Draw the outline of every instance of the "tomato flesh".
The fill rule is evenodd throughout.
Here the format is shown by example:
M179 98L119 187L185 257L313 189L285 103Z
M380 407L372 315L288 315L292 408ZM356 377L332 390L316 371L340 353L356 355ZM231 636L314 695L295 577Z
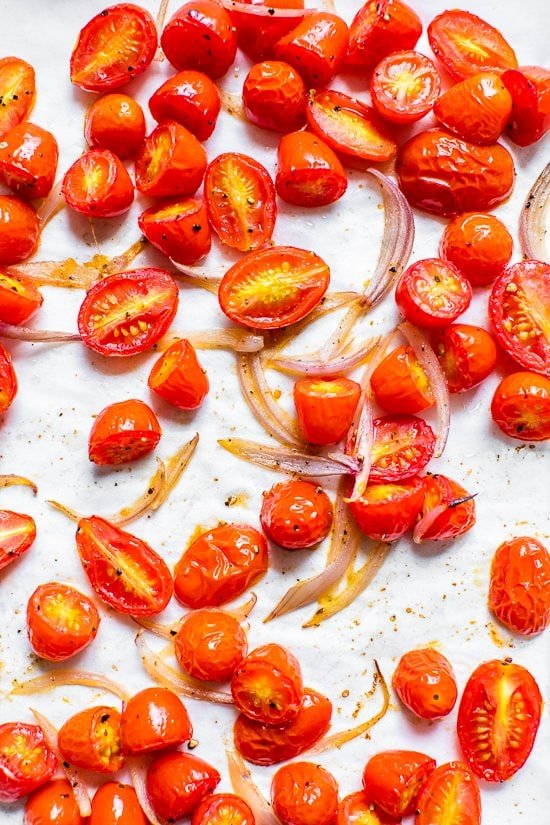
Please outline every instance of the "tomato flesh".
M437 767L429 777L418 798L415 825L446 825L450 823L454 825L481 825L481 806L480 793L475 778L467 766L460 762L451 762Z
M250 719L265 724L278 726L288 723L297 718L304 696L304 692L301 669L298 660L285 648L272 643L254 649L238 666L231 677L231 693L237 709Z
M401 750L388 750L376 754L368 760L363 772L363 787L372 800L387 814L397 819L412 813L420 790L426 780L433 771L436 765L435 760L420 752Z
M414 354L411 346L400 346L391 352L374 371L371 380L371 385L377 402L386 412L399 414L403 413L414 414L432 406L434 399L427 376Z
M203 201L197 198L165 201L146 209L138 218L138 225L147 239L169 258L177 263L192 265L203 259L211 249L211 237L205 205Z
M491 414L494 421L506 435L524 441L544 441L550 439L550 379L545 376L529 372L516 372L504 378L496 389L491 404Z
M375 68L370 87L373 106L382 117L391 122L398 124L412 123L422 118L431 110L439 95L440 89L440 78L432 61L421 53L413 51L395 52L383 59Z
M424 481L424 498L420 513L421 520L415 529L414 536L414 541L420 543L425 540L446 540L453 539L465 533L473 527L476 520L475 499L458 483L440 474L427 475Z
M142 401L132 399L128 401L114 403L103 409L96 417L90 433L88 453L90 461L100 466L121 464L136 460L151 452L159 442L161 435L161 429L157 418L151 409Z
M242 798L229 794L218 794L205 797L193 813L190 825L233 825L255 825L256 820L250 807Z
M384 482L397 483L413 477L423 470L429 462L433 454L435 443L435 436L430 426L417 416L388 416L374 420L374 440L372 450L372 465L369 476L369 483Z
M97 706L79 712L70 717L58 731L58 746L63 759L76 767L107 774L116 772L122 768L125 760L121 751L120 728L121 713L114 707Z
M402 315L410 322L420 327L435 328L448 325L467 309L471 301L472 291L469 281L450 263L435 258L418 261L410 266L402 275L397 285L395 296L397 305Z
M27 606L27 630L30 643L35 653L42 658L51 661L63 661L79 653L92 643L97 634L101 619L95 606L89 598L74 588L57 582L52 582L39 586L30 597Z
M36 524L31 516L6 510L0 510L0 570L2 570L17 558L26 553L33 543L36 537Z
M438 331L433 341L433 347L442 368L450 393L461 393L469 390L483 382L491 373L494 369L497 357L497 349L492 337L482 328L464 324L453 324Z
M42 729L38 726L19 722L9 722L0 725L0 803L11 803L32 792L49 780L56 770L57 758L46 742Z
M33 67L23 60L15 57L0 58L0 98L2 102L0 109L0 139L4 138L14 128L28 117L34 105L36 96L35 73Z
M317 136L308 132L300 131L284 135L279 144L277 158L277 166L276 187L279 197L289 203L306 207L320 207L334 202L344 195L347 188L347 179L341 163L335 152Z
M116 155L109 150L98 150L94 149L87 152L77 159L64 176L62 187L62 193L68 205L74 210L85 216L103 218L111 218L127 212L134 200L134 187L126 169Z
M396 820L392 819L374 803L366 792L361 791L350 794L342 799L339 804L336 825L395 825Z
M157 126L147 137L136 158L136 188L142 193L155 197L169 198L176 197L187 197L193 195L201 184L205 173L207 161L204 147L190 131L176 121L167 120Z
M176 407L185 410L195 410L201 406L209 390L209 382L205 370L201 367L194 349L188 340L179 340L169 347L154 365L149 376L148 383L149 388L166 401Z

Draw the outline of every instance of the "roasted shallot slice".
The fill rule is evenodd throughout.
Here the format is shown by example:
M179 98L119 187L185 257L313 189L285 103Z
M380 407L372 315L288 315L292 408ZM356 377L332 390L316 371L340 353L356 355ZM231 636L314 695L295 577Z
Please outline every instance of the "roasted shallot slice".
M550 163L548 163L533 185L522 208L519 226L521 248L525 258L549 262L550 258L546 240L548 231L546 223L548 208L550 201Z
M124 701L128 700L128 694L120 685L102 674L88 671L72 670L55 670L26 681L17 683L10 693L17 695L25 695L48 691L59 686L84 686L102 690L111 693Z
M349 463L322 456L312 455L295 450L271 446L238 438L228 438L217 441L221 446L229 452L250 462L266 468L308 477L337 476L351 472Z
M280 825L279 821L273 812L271 805L265 798L253 780L251 773L238 752L231 749L226 750L230 779L234 792L248 804L254 815L256 825Z

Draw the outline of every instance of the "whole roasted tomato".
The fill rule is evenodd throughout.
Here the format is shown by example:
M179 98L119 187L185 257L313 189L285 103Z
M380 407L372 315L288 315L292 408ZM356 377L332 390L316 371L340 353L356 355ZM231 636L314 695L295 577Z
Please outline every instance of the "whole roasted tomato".
M415 825L444 825L451 822L455 825L481 825L481 803L479 789L475 778L466 765L460 762L451 762L439 766L431 774L422 789L417 801Z
M288 723L297 718L304 696L304 692L301 669L297 658L285 648L275 644L267 644L252 651L238 666L233 673L231 681L231 692L237 709L254 721L276 726Z
M469 141L480 144L494 144L505 129L512 111L512 98L499 74L492 72L483 72L467 78L448 89L434 104L434 114L439 123L450 131Z
M358 383L343 376L330 379L320 378L303 378L296 382L293 391L294 402L301 431L304 437L309 443L323 445L336 444L344 438L350 427L361 393L361 388Z
M277 174L275 183L277 192L281 199L293 204L306 207L317 207L329 204L337 200L345 193L347 186L347 179L342 165L334 151L317 136L305 131L297 131L283 136L279 144L277 158Z
M287 63L281 61L267 60L253 66L245 79L242 95L244 109L248 120L260 127L287 134L301 128L306 122L307 89L298 71Z
M36 95L35 73L33 67L25 61L16 57L5 57L0 60L0 96L3 104L0 108L0 139L5 137L15 127L27 119L35 103Z
M531 537L518 537L503 543L497 548L491 564L491 574L488 601L489 608L499 621L512 631L524 636L530 636L540 633L550 625L550 554L541 542Z
M15 264L31 256L36 250L40 241L41 221L33 207L25 203L18 198L4 195L0 195L0 265L8 265Z
M325 538L331 529L333 512L331 501L322 488L309 482L297 479L275 484L268 492L264 494L260 516L261 526L268 537L283 548L293 550L313 547Z
M189 341L183 339L175 342L164 352L153 366L148 381L149 388L169 403L178 408L186 410L195 410L201 406L209 390L209 382L205 371L200 364L195 350Z
M207 164L206 153L203 146L189 130L172 119L160 124L147 136L136 158L136 169L135 173L136 187L142 193L150 196L166 198L187 197L194 194L202 182Z
M120 722L120 733L122 750L125 755L136 755L176 747L191 739L192 735L192 726L186 709L177 695L171 690L161 687L145 688L133 696L124 704Z
M14 560L26 553L33 543L36 537L36 525L34 519L28 515L0 509L0 570L11 564Z
M363 771L363 785L366 792L372 800L377 805L387 814L397 819L410 814L415 810L415 806L418 795L423 785L436 766L435 760L425 754L413 751L399 750L390 750L378 753L369 759Z
M18 325L23 324L33 316L43 304L43 296L30 280L21 275L13 276L4 272L0 272L0 321L10 324ZM6 350L2 351L7 354Z
M85 649L96 637L101 619L97 609L93 602L84 594L72 587L58 582L52 582L39 586L28 599L26 619L29 641L34 651L39 657L52 661L64 661Z
M472 528L476 522L475 499L463 487L453 480L438 473L424 477L424 496L420 511L420 518L414 529L413 539L417 544L425 541L446 540L453 539L463 534Z
M22 123L10 131L0 142L0 181L7 185L14 193L26 199L43 198L49 193L54 183L58 160L58 145L54 136L48 131L31 123Z
M203 259L211 249L211 235L204 201L198 198L188 198L163 201L146 209L138 218L138 224L143 234L149 241L174 262L186 265L192 265Z
M497 351L495 343L491 336L482 328L464 324L453 324L437 332L433 340L433 348L441 366L450 392L459 393L467 391L483 382L494 369L497 357Z
M112 404L102 410L95 419L89 437L88 453L90 461L100 466L127 463L138 459L154 450L161 437L161 429L156 415L143 401L134 399Z
M495 390L491 404L491 414L494 421L506 435L524 441L544 441L550 439L550 379L543 375L527 371L513 373L504 378Z
M390 542L398 539L413 527L422 505L424 486L421 477L413 477L401 483L381 483L369 484L366 488L360 499L349 503L350 509L362 532L373 539Z
M124 758L122 754L120 734L120 713L115 707L97 706L79 712L68 719L58 731L58 746L63 759L76 767L101 773L115 773L124 766Z
M142 810L133 787L119 782L106 782L95 793L92 802L92 811L90 819L86 821L88 825L148 825L148 821ZM59 825L65 825L65 823L59 823ZM77 824L80 825L80 819Z
M415 51L395 51L383 59L374 69L370 87L373 106L384 119L397 124L405 124L417 121L430 112L440 93L440 77L432 61L424 55Z
M325 768L308 762L295 762L280 768L273 777L271 789L271 797L274 812L283 825L332 825L336 817L338 805L338 786L333 776Z
M201 759L189 753L176 751L156 756L148 767L146 779L147 794L157 815L166 820L173 822L191 814L205 796L213 791L219 783L221 778L217 770Z
M440 244L440 256L450 262L468 279L473 286L482 286L490 283L501 274L509 262L513 251L513 240L505 225L494 215L477 212L470 212L457 216L446 225Z
M191 0L178 9L166 25L161 36L161 46L169 62L178 70L189 69L201 71L213 78L218 78L226 73L234 61L237 47L237 37L229 14L221 5L213 0Z
M31 794L26 801L23 821L23 825L84 825L73 790L69 781L64 779L55 779L46 783ZM112 825L105 820L103 825ZM142 825L138 821L137 825Z
M152 115L158 123L167 120L173 120L179 123L191 132L200 141L205 141L210 137L215 128L221 105L220 93L217 87L207 74L189 69L178 73L163 83L155 92L149 100L149 107Z
M416 358L412 347L404 345L395 349L387 355L374 371L371 378L371 386L378 404L388 413L401 413L414 414L433 406L434 400L427 375Z
M247 803L240 797L230 794L215 794L210 796L206 796L194 811L191 820L191 825L229 825L233 823L237 825L255 825L256 821L253 812Z
M110 150L92 149L79 157L64 175L62 193L69 207L75 211L88 217L109 218L115 217L128 211L134 200L134 186L126 169L117 156Z
M276 58L289 64L299 71L308 86L315 88L323 87L333 78L345 58L348 46L348 27L340 17L330 12L318 11L309 14L303 18L291 32L281 38L276 45L274 52Z
M433 455L436 439L432 429L424 420L415 416L404 416L386 416L374 420L374 439L371 452L372 464L369 476L369 482L401 482L416 475L424 469Z
M195 679L210 681L225 681L230 679L236 668L247 654L248 647L246 634L242 626L234 616L222 610L211 608L201 608L188 613L182 620L174 639L176 659L182 668Z
M426 328L437 328L446 326L452 322L468 308L472 297L472 289L468 280L451 264L436 258L417 261L405 270L398 282L395 294L396 303L402 315L411 323Z
M56 769L57 763L56 756L47 743L42 730L39 726L20 722L10 722L0 725L0 803L11 803L32 792L51 779Z
M84 132L87 143L90 147L102 150L110 150L119 158L133 157L141 147L145 137L146 126L143 112L140 106L133 98L126 95L116 93L105 95L95 100L88 109L85 116Z
M448 660L437 651L431 648L412 650L401 657L392 679L392 685L403 704L420 718L432 720L448 715L454 707L457 697L457 685L452 668Z
M354 17L350 27L349 48L346 63L351 66L361 68L369 67L377 63L392 52L413 49L422 33L422 23L414 10L400 0L367 0Z

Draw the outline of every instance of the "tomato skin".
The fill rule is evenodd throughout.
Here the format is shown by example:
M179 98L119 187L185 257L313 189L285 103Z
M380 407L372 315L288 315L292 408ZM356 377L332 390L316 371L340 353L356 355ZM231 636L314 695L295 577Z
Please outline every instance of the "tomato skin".
M249 526L240 524L227 524L207 531L189 545L176 565L174 585L176 598L183 604L193 609L205 607L217 606L238 597L267 571L268 562L267 543L262 533Z
M418 477L414 477L398 485L399 484L369 484L360 499L349 503L350 510L362 532L373 539L389 542L394 541L406 533L414 524L422 505L423 493L423 481Z
M75 211L88 217L111 218L127 212L134 200L134 186L126 169L116 155L109 150L92 149L80 156L65 174L62 186L62 193L68 206Z
M342 799L339 804L336 825L395 825L396 821L392 817L391 819L372 801L367 793L361 791L350 794Z
M420 718L430 720L439 719L449 714L454 707L457 699L457 687L455 677L450 663L442 654L431 648L411 650L402 656L392 678L392 685L402 703Z
M379 753L370 758L363 771L363 785L365 790L371 798L384 812L397 819L410 814L415 810L416 799L423 784L436 767L436 762L431 757L419 752L403 750L387 750Z
M0 271L0 321L11 324L18 325L23 324L35 314L42 305L44 299L40 292L31 281L23 276L8 274Z
M455 825L481 825L481 803L479 789L475 778L465 764L460 762L450 762L439 766L433 771L422 789L418 798L415 825L442 825L446 822L451 822Z
M148 825L148 821L145 816L138 801L135 790L132 786L122 784L118 782L106 782L95 793L92 802L92 811L90 819L86 821L88 825Z
M190 198L185 200L178 199L165 201L150 207L139 216L138 225L146 239L173 261L186 265L192 265L203 259L211 249L211 236L204 202L198 198Z
M276 188L279 198L289 203L306 207L320 207L334 202L345 194L348 182L340 160L330 147L317 136L308 132L298 131L283 136L278 146Z
M145 140L136 158L135 176L137 189L144 194L154 197L170 198L175 197L188 197L194 194L203 180L207 164L206 153L203 146L191 132L175 121L170 120L162 123L155 128Z
M371 384L377 403L388 413L401 413L414 414L431 407L434 403L434 399L427 376L417 360L411 347L407 345L402 345L389 353L374 371L371 380Z
M512 113L507 129L507 135L518 145L523 146L530 145L543 137L550 128L550 71L541 67L526 66L516 70L509 70L504 73L502 79L512 96L513 104Z
M414 10L400 0L367 0L355 16L350 27L350 39L346 64L352 67L361 68L369 67L377 63L392 52L413 49L422 33L422 23Z
M83 825L84 821L81 817L74 793L69 782L63 779L49 781L32 793L26 801L24 814L23 825Z
M175 342L161 356L154 365L149 376L148 385L154 392L175 407L186 410L195 410L201 406L209 390L209 383L205 370L201 367L194 349L188 340L183 339Z
M534 538L522 536L512 539L501 544L495 552L491 566L488 606L497 619L511 631L523 636L532 636L542 632L550 625L550 554L541 542Z
M207 140L211 135L215 128L221 105L220 94L217 87L210 78L202 72L191 70L185 70L178 73L163 83L154 93L149 101L149 107L152 115L157 122L168 120L174 120L189 130L201 142Z
M424 498L419 516L423 518L438 506L443 505L446 509L419 535L415 533L414 541L420 543L427 540L436 541L454 539L471 529L476 521L475 499L460 485L455 481L440 474L435 474L424 477Z
M284 766L277 771L272 780L271 795L273 810L283 825L331 825L335 821L338 805L338 786L333 776L321 766L306 762L296 762Z
M104 408L97 416L90 432L88 450L89 460L100 466L122 464L137 460L155 449L161 437L161 427L155 414L143 401L133 399L112 404Z
M231 680L231 692L237 709L250 719L266 724L277 726L292 722L298 715L304 696L303 680L300 665L296 657L285 648L271 643L257 648L248 654L233 672Z
M372 450L372 464L369 476L369 483L391 482L398 483L416 475L424 469L432 458L436 440L432 428L423 420L416 416L386 416L374 420L374 440Z
M441 82L439 75L432 61L424 55L415 51L396 51L383 59L374 69L370 87L373 106L380 116L393 123L404 124L415 122L423 117L431 111L439 95Z
M0 266L15 264L31 256L36 250L40 240L41 228L41 221L33 207L15 197L0 195Z
M450 392L455 393L461 393L469 390L479 385L491 374L495 367L497 356L497 351L495 343L490 335L482 328L464 324L453 324L437 332L433 340L433 348L438 358Z
M304 437L309 443L321 445L336 444L344 438L350 427L361 393L361 388L358 383L343 376L332 379L303 378L295 383L293 391L294 402L301 431Z
M435 102L434 114L439 123L448 130L467 140L480 144L492 144L498 139L504 130L512 112L512 98L499 74L492 72L483 72L466 78L449 89Z
M26 199L41 198L46 196L53 186L58 162L58 144L52 133L32 123L22 123L10 131L0 142L0 180L4 183L16 194Z
M348 28L345 22L335 14L324 12L313 12L302 19L293 30L278 41L274 51L276 58L289 64L299 71L308 86L319 87L325 86L337 73L345 57L348 46Z
M189 753L179 752L172 752L156 756L148 767L146 780L147 794L158 816L173 822L192 813L205 796L213 791L219 783L221 778L217 770L199 758Z
M540 722L542 703L541 693L533 676L526 668L507 661L492 660L481 664L471 675L464 690L458 710L457 729L459 742L467 763L476 776L490 782L502 782L508 780L524 765L532 749Z
M81 652L92 643L96 636L101 620L99 613L91 599L73 587L57 582L49 582L38 587L29 598L26 612L27 630L29 641L34 652L37 656L50 661L64 661Z
M414 136L401 147L398 155L396 168L401 188L411 205L438 215L450 216L469 211L485 211L498 205L508 198L514 186L514 162L508 150L500 144L481 146L471 143L440 129L431 129Z
M333 510L329 497L319 486L303 480L296 479L275 484L268 492L264 492L260 517L262 529L271 540L287 550L310 548L322 541L328 534L332 526Z
M255 825L255 820L253 812L247 803L239 797L231 794L219 794L205 797L194 811L191 820L191 825L224 825L233 822L237 825Z
M432 329L446 326L452 322L468 308L472 297L472 289L469 282L454 265L437 258L419 260L407 268L398 281L395 294L396 303L401 314L410 322L418 326Z
M18 384L10 353L0 344L0 414L4 414L11 405L18 391ZM0 304L1 302L1 291L0 293Z
M58 746L63 759L76 767L101 773L113 773L121 769L125 761L121 751L120 730L121 715L115 707L97 706L76 713L63 724L58 733Z
M221 5L211 0L191 0L178 9L166 25L161 36L161 46L169 62L178 70L189 69L201 71L215 79L225 74L234 62L237 45L237 38L229 14Z
M229 15L236 29L239 48L254 61L261 61L273 58L275 46L280 39L295 29L304 18L304 15L284 16L278 15L272 17L268 15L260 16L250 13L232 10ZM244 0L245 4L255 6L265 6L269 8L298 10L304 8L304 0L275 0L271 3L266 0Z
M33 67L25 61L16 57L5 57L0 59L0 93L3 103L0 113L0 139L4 138L15 127L27 119L34 106L36 95L35 73Z
M227 681L247 653L248 649L246 633L236 618L227 612L212 608L203 608L191 612L181 620L177 634L174 639L176 657L183 670L196 679L211 681Z
M26 553L33 543L36 537L36 525L34 520L31 516L6 510L0 510L0 570L2 570L17 558Z
M243 105L248 120L259 127L287 134L303 127L306 120L307 89L299 73L287 63L273 60L267 60L256 64L252 67L245 80L242 93Z
M491 404L491 413L493 420L504 433L510 437L524 441L544 441L550 439L550 379L544 376L524 371L514 373L504 378L495 390Z
M440 245L440 254L443 259L452 263L470 282L473 286L483 286L490 283L501 274L509 262L513 251L513 239L504 224L493 215L477 212L469 212L457 216L445 226Z
M173 691L160 687L151 687L143 690L134 695L124 704L120 724L120 732L122 752L126 755L144 754L180 745L192 738L192 726L186 709L180 699Z
M141 106L132 98L127 95L115 93L105 95L94 101L86 111L84 129L85 139L90 147L102 150L110 150L120 158L134 157L145 139L146 127L144 115Z
M38 726L21 722L9 722L0 725L0 803L11 803L32 792L51 779L56 769L57 758L46 742L42 729Z

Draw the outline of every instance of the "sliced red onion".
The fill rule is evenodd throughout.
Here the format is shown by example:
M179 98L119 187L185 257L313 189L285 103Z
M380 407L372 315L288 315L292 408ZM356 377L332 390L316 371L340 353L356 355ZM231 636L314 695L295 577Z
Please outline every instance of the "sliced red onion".
M251 773L238 752L228 749L226 750L230 778L234 792L244 800L252 810L255 820L255 825L280 825L279 821L273 812L272 808L253 780Z
M156 814L147 794L146 781L147 771L152 757L144 756L134 756L127 758L126 763L131 775L132 783L140 806L148 821L153 825L166 825L165 821L159 818Z
M380 339L376 337L367 339L354 347L327 358L323 358L321 352L292 356L277 356L270 361L270 366L285 372L297 375L319 376L320 377L343 373L352 369L364 361Z
M158 494L150 504L150 509L157 511L167 498L187 467L196 449L199 442L199 433L196 433L191 439L180 448L176 452L165 464L166 470L164 482Z
M58 331L54 331L34 329L10 324L4 322L0 322L0 336L5 338L30 342L75 342L81 340L79 333L70 333Z
M251 5L233 0L221 0L221 4L226 10L256 17L268 17L277 19L286 18L301 18L316 11L317 10L312 8L304 9L298 9L274 8L268 5Z
M548 163L536 180L532 187L522 208L519 225L519 232L522 251L525 258L549 262L550 258L546 241L547 231L546 218L550 201L550 163Z
M333 452L328 455L329 458L346 466L350 474L355 475L361 470L361 462L356 458L341 452Z
M254 415L267 433L284 445L295 447L303 447L304 443L292 418L275 401L267 384L261 359L257 354L243 354L238 357L237 370L243 396Z
M147 241L143 236L136 241L127 249L119 255L114 256L107 261L101 268L100 273L100 277L115 274L126 271L135 258L147 247Z
M427 512L416 524L413 533L413 541L418 544L422 543L425 535L438 518L448 509L450 503L444 503L438 505Z
M254 334L242 329L236 328L214 328L210 330L200 330L177 333L171 333L163 337L155 346L155 350L164 351L177 341L186 338L196 349L226 349L237 352L258 352L264 348L264 340L262 336Z
M238 438L218 439L219 444L229 452L250 462L269 469L310 477L336 476L349 473L349 467L342 462L322 456L312 455L294 450L271 446Z
M43 229L60 209L65 206L65 200L62 193L62 188L64 176L62 176L53 184L52 188L41 204L37 211L37 214L41 221Z

